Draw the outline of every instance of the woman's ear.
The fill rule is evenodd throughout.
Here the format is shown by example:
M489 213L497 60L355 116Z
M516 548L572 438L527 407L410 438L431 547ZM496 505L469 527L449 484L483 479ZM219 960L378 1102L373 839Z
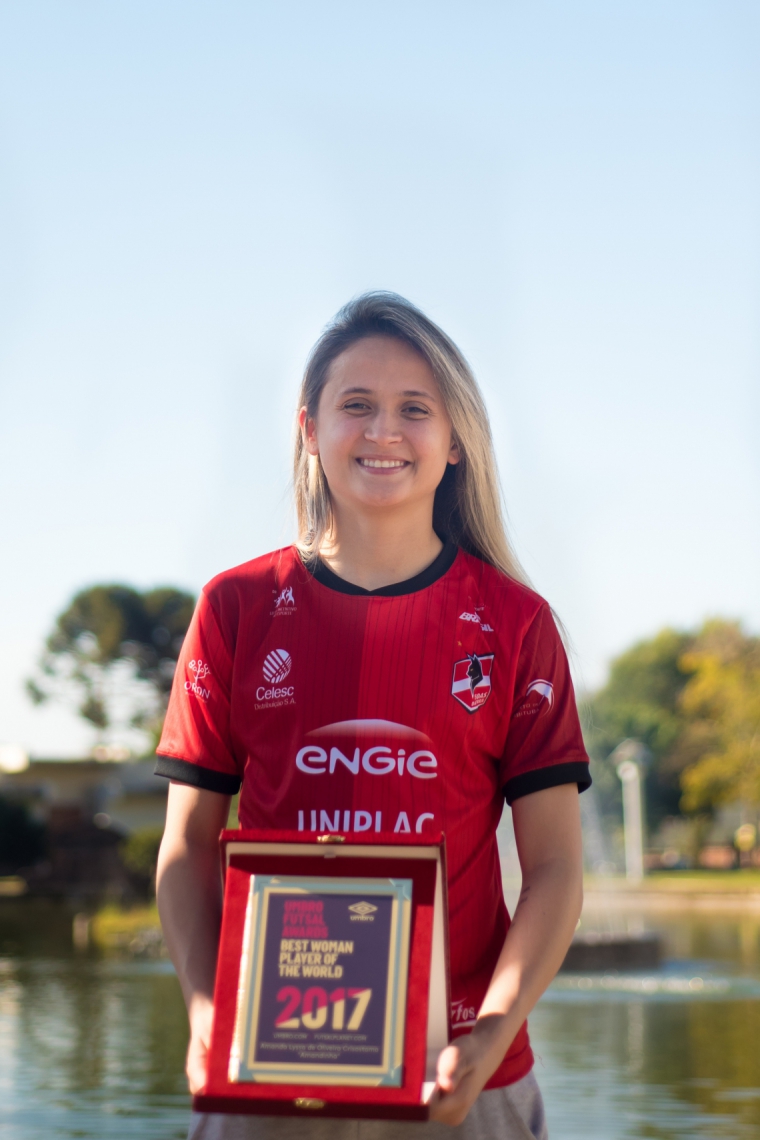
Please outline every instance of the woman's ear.
M314 456L319 455L319 450L316 437L316 427L314 419L308 416L308 409L304 406L299 410L298 417L298 422L301 433L303 444L308 453Z
M453 465L459 463L461 458L461 455L457 441L452 437L450 448L447 460L448 463Z

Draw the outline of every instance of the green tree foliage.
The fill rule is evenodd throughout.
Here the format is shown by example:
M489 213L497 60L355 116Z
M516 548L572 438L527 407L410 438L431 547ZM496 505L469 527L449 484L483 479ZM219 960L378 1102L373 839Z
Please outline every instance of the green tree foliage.
M194 597L171 586L140 592L122 584L93 586L78 593L64 612L59 615L47 642L35 677L26 682L29 694L35 703L58 698L72 704L85 720L103 732L119 721L118 707L129 706L128 723L156 738L163 719L177 659L193 611Z
M694 641L694 635L665 628L652 639L638 643L612 662L608 681L604 688L584 702L582 709L587 743L592 760L594 777L607 813L615 812L620 799L619 782L613 768L605 762L616 746L628 737L642 742L650 752L652 759L645 783L647 818L653 828L666 816L678 813L681 795L680 774L685 761L675 756L674 749L685 725L685 718L679 701L690 676L682 660Z
M123 861L130 870L154 882L159 849L163 833L163 825L150 825L138 829L129 836L121 845L120 849Z
M747 636L737 623L714 619L695 632L681 632L668 629L626 651L612 663L607 685L583 704L586 737L603 808L612 813L621 798L617 778L606 758L624 738L638 738L653 756L644 784L649 825L654 829L665 816L686 812L710 810L736 800L760 804L760 639Z
M760 805L760 638L745 636L739 625L716 621L706 625L693 649L683 656L682 663L692 674L681 698L681 706L687 722L674 754L685 764L682 777L683 805L686 810L700 810L738 801Z
M46 847L46 835L44 825L33 819L25 805L16 802L4 796L0 796L0 874L11 874L22 868L31 866L44 856Z

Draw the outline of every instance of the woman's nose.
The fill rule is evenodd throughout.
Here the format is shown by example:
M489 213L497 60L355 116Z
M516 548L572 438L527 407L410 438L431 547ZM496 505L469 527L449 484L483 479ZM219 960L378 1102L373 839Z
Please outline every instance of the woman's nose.
M375 443L386 444L399 441L402 437L401 426L396 416L390 413L378 412L372 419L365 429L365 438Z

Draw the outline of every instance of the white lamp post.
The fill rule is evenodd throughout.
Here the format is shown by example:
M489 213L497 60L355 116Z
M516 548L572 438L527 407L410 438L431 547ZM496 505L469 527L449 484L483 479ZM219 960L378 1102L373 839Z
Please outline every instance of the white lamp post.
M640 742L633 740L624 740L612 753L610 759L616 763L616 772L622 783L626 878L631 882L641 882L644 871L643 861L644 827L641 779L643 766L649 755L647 750Z

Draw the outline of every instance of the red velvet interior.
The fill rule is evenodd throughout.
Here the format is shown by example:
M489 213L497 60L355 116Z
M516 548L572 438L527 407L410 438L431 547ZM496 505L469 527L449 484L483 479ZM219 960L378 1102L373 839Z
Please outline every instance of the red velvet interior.
M215 989L215 1016L209 1061L208 1083L202 1094L194 1097L195 1110L279 1114L391 1117L426 1119L428 1109L421 1104L422 1085L425 1076L430 963L431 959L436 861L403 858L403 846L424 846L409 837L372 837L346 835L346 842L372 847L391 842L398 850L398 857L325 858L328 849L303 855L261 854L233 854L226 875L224 908ZM413 880L411 932L403 1079L401 1088L363 1088L315 1085L286 1085L228 1081L228 1064L234 1029L243 933L250 878L252 873L384 878L408 878ZM222 841L285 842L314 843L314 837L301 833L226 831ZM302 1096L326 1102L325 1109L305 1112L294 1108L293 1100Z

